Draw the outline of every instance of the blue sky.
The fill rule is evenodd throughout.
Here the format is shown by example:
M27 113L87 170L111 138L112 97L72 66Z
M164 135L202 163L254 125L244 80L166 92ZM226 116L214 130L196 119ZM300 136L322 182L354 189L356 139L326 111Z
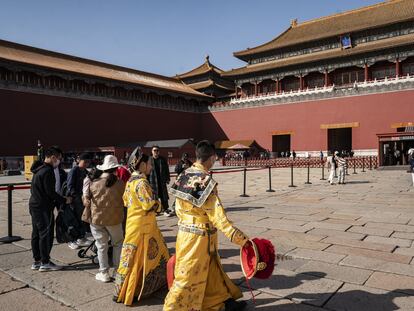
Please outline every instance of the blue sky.
M270 40L288 27L291 19L298 18L299 22L355 8L380 2L376 0L249 0L149 0L145 1L137 0L53 0L0 0L0 39L7 40L91 59L170 76L187 71L201 64L208 53L213 63L225 70L242 66L243 62L233 57L232 52L259 45Z

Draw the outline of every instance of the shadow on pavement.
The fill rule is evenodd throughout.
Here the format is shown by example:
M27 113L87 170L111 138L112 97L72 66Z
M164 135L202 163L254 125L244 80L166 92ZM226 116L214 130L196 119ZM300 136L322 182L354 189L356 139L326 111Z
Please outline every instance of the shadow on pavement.
M394 303L394 299L400 297L406 297L414 294L414 289L397 289L397 290L383 294L376 294L360 290L352 290L344 292L339 292L333 295L325 305L330 309L337 310L364 310L387 311L404 309L408 307L408 303L403 306L399 306ZM300 293L296 293L285 297L289 299L305 299L307 304L312 304L312 301L316 299L315 294ZM410 295L400 292L402 291L410 293ZM271 310L263 308L264 309L257 308L261 310ZM279 310L273 307L272 310ZM290 309L282 309L286 311Z
M230 212L239 211L247 211L259 209L264 209L264 207L251 207L245 206L247 207L226 207L226 211Z

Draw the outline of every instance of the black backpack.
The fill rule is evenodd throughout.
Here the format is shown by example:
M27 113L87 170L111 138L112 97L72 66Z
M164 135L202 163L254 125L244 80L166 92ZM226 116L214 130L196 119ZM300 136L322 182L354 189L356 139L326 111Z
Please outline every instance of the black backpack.
M77 219L72 209L69 205L64 205L66 206L60 208L56 220L56 239L58 243L66 243L75 241L83 235L83 228L81 223Z
M66 243L75 241L79 238L84 234L82 223L78 220L72 208L67 204L62 204L58 209L58 214L56 220L56 239L58 243ZM67 190L67 182L62 183L61 192L64 196Z

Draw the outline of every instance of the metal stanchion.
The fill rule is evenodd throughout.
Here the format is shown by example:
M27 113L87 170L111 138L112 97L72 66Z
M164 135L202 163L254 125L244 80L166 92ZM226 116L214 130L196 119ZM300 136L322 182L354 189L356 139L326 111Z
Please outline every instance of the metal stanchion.
M365 157L362 157L362 172L365 172Z
M322 162L322 178L319 180L326 180L324 176L324 163L322 160L321 164Z
M0 242L5 243L10 243L22 240L22 237L18 236L13 236L12 229L12 192L14 188L14 186L13 185L9 185L7 186L8 198L8 235L5 237L0 238Z
M290 183L289 187L296 187L293 183L293 163L291 163L291 185Z
M272 180L271 175L271 168L270 164L268 168L269 170L269 189L266 190L266 192L274 192L276 191L272 189L272 185L271 181L272 183L271 178Z
M356 169L356 158L353 158L353 174L357 174Z
M312 184L309 179L310 177L310 159L308 159L307 164L307 182L306 180L305 184Z
M243 194L240 195L240 197L248 197L250 196L246 194L246 175L247 169L248 168L244 167L244 171L243 172L244 176L243 187Z
M369 170L372 170L372 156L370 156L369 159Z

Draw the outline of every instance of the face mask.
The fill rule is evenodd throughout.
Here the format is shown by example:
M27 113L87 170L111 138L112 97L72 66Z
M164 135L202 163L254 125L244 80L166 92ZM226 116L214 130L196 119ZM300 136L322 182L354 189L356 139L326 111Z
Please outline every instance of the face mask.
M57 160L54 164L53 167L56 168L59 166L60 162L60 161L58 158Z

